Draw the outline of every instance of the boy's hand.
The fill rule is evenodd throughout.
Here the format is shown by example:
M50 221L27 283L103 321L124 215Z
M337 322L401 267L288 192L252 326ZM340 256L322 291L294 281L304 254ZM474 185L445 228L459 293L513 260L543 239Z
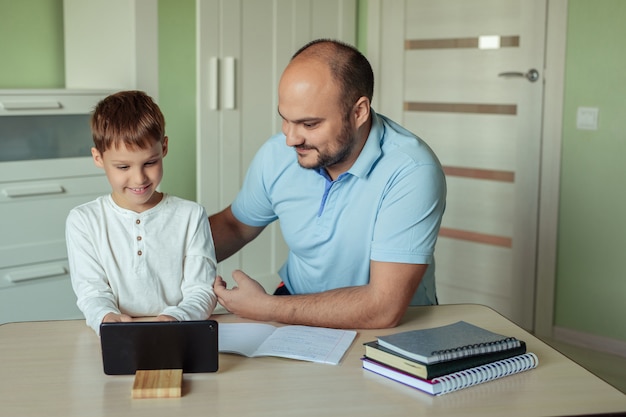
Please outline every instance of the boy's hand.
M178 321L177 319L171 316L162 314L156 317L156 321Z
M132 317L128 316L130 315L113 313L109 313L103 318L103 322L129 322L133 321Z
M134 319L128 315L124 314L109 313L104 317L103 322L125 322L142 321L146 321L146 318L140 318ZM162 314L153 319L155 321L160 321L164 322L169 321L178 321L177 319L171 316Z

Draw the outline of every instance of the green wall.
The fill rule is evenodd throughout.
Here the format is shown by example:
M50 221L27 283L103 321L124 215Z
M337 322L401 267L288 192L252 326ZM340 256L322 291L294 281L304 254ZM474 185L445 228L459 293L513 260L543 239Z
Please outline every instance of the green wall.
M164 161L164 176L161 187L163 191L191 200L196 199L196 121L195 34L195 0L158 0L159 50L159 103L166 120L166 129L169 139L169 152Z
M367 21L368 15L367 11L368 5L368 0L357 0L357 30L356 45L363 54L367 56Z
M626 266L623 261L626 244L626 193L623 181L626 176L626 120L625 116L626 85L623 80L626 72L626 56L622 43L626 36L626 0L569 0L566 84L564 108L562 168L555 324L562 327L616 339L626 340L626 327L622 324L626 313ZM190 199L195 197L195 0L159 0L159 101L166 118L171 147L165 162L166 170L162 190ZM0 58L0 88L61 88L64 84L62 12L62 0L0 0ZM591 106L600 108L600 126L598 131L577 130L575 126L576 109L580 106ZM358 47L366 52L366 0L359 0L359 22Z
M623 321L626 317L626 213L626 53L624 43L626 36L626 0L569 0L562 155L555 321L555 325L626 341L626 326ZM576 128L577 107L599 107L599 127L597 131L580 130Z
M65 82L63 36L63 0L0 0L0 88L63 88Z

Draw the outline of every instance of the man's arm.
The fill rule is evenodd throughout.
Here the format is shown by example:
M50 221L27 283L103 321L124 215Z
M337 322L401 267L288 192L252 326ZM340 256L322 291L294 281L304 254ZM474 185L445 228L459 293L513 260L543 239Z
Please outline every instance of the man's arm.
M275 321L284 323L337 328L384 328L395 327L401 320L428 266L423 264L407 264L371 261L369 285L341 288L315 294L282 296L274 296L265 293L262 286L240 271L234 271L233 276L238 286L227 290L225 282L220 279L216 281L215 290L219 302L230 311L240 317L264 321Z
M215 248L217 263L229 257L238 251L244 246L258 236L265 227L257 227L249 226L237 220L231 210L231 205L220 212L209 216L209 221Z

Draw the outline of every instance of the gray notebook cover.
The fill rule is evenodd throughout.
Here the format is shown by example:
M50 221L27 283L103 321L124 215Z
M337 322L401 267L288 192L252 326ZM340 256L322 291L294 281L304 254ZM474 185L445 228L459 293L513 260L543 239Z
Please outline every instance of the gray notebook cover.
M495 333L464 321L460 321L449 325L432 328L402 332L378 337L379 345L404 355L417 361L427 364L434 363L498 351L511 349L520 346L520 341L514 338Z

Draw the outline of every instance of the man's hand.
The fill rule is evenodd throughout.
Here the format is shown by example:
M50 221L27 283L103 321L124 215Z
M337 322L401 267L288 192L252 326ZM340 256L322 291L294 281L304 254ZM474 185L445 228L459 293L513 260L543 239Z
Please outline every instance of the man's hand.
M353 329L388 328L397 326L404 315L412 297L420 282L428 264L408 264L371 261L370 274L370 281L367 285L338 288L317 293L285 296L268 295L260 284L238 269L232 273L236 284L232 289L228 289L226 284L221 277L217 277L214 286L214 291L220 303L229 311L243 318L261 321L275 321L287 324Z
M264 301L268 301L271 296L267 294L263 286L243 272L244 271L236 270L231 274L237 285L228 290L226 283L221 276L217 276L214 285L214 291L218 298L219 303L232 313L243 318L247 318L257 320L269 320L269 318L264 312Z

